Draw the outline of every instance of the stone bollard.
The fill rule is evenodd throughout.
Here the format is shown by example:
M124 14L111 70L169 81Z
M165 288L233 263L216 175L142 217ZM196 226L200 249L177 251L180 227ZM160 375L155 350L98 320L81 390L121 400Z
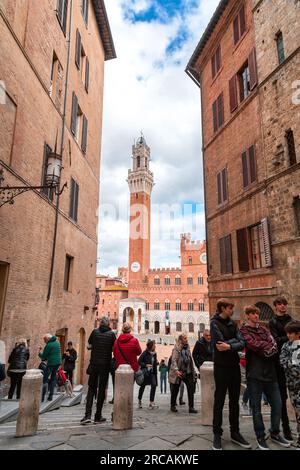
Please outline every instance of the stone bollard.
M120 365L115 373L114 403L113 412L113 430L119 430L132 429L133 417L133 395L134 377L134 373L130 365Z
M215 385L213 371L214 366L213 362L204 362L200 369L201 385L201 424L204 425L212 426L213 418L213 409L214 397Z
M19 404L19 408L16 431L16 437L31 436L37 434L41 397L41 390L43 379L43 375L39 369L26 370L27 371L22 380L21 396Z

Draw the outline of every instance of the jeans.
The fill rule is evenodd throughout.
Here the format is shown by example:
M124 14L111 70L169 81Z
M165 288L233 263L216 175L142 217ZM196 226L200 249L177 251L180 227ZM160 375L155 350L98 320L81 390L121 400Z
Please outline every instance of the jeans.
M47 365L44 373L43 382L42 400L43 402L47 391L47 383L48 385L49 395L49 399L53 398L54 389L56 382L56 374L60 366L61 365L49 366ZM49 378L50 375L50 380Z
M90 375L88 383L89 386L87 395L86 404L86 408L85 417L91 418L92 412L93 400L97 397L97 403L96 408L95 419L100 419L102 416L102 410L105 397L105 391L107 386L109 375L109 368L97 369L95 368Z
M287 408L287 398L288 398L286 381L285 376L284 370L280 365L279 363L276 364L277 382L278 382L281 399L282 404L281 415L283 432L286 433L290 432L290 428L288 415Z
M150 383L151 387L150 394L150 402L154 402L157 384L156 378L155 374L151 374L150 377ZM147 386L146 384L142 384L140 387L138 395L138 400L142 400L143 394L146 386Z
M241 373L239 365L234 365L230 367L225 367L214 364L214 369L215 391L214 398L213 421L213 434L223 435L222 422L223 409L227 390L229 395L229 420L231 433L235 432L239 432L239 401L241 381Z
M162 376L160 376L160 383L161 389L161 393L165 393L166 395L166 386L167 382L166 378L167 379L166 375Z
M251 396L251 400L253 420L254 430L257 438L265 437L265 428L261 411L261 403L262 393L264 392L270 405L271 409L271 423L270 434L279 434L280 430L281 409L282 405L279 387L277 382L264 382L259 380L253 379L248 379L248 384Z
M185 383L187 387L188 399L189 408L191 409L194 408L194 394L195 390L194 379L193 374L188 374L184 376L184 378L178 383L172 384L171 395L171 407L176 407L176 402L178 393L180 388L183 383Z

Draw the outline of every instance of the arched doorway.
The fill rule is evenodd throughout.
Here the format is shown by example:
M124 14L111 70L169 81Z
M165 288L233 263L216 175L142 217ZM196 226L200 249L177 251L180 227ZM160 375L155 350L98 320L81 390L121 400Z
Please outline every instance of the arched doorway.
M160 332L160 325L159 321L155 321L154 324L154 334L159 334Z
M267 322L274 316L274 312L272 308L267 304L262 302L259 302L254 305L260 309L260 321Z
M61 354L63 355L66 349L66 345L67 339L68 330L67 328L63 328L59 330L57 330L55 334L57 338L60 343L61 349Z
M83 384L84 376L84 370L85 354L85 350L86 334L84 328L81 328L78 333L77 348L78 358L76 370L76 383L79 384Z
M123 311L123 323L128 322L131 326L132 330L134 330L134 310L132 308L128 307Z

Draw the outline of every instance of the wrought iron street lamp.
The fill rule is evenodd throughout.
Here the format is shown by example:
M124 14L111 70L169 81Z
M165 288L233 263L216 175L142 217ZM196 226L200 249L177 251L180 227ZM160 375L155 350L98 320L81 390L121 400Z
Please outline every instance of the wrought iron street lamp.
M23 186L1 186L4 181L4 167L0 164L0 207L8 203L10 204L14 204L14 199L19 195L26 192L33 190L53 189L57 196L61 194L67 185L66 182L63 186L61 191L59 187L62 164L62 157L54 151L48 154L48 164L46 170L45 181L45 185L41 186L33 186L29 185Z

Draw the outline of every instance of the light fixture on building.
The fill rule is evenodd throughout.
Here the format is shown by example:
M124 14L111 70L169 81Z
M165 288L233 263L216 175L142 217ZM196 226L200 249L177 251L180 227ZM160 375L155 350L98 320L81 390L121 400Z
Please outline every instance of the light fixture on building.
M14 204L14 199L19 195L26 192L33 190L40 190L53 189L57 196L61 194L68 183L65 183L60 191L59 187L62 165L62 157L56 151L49 153L48 158L48 164L46 170L45 181L45 185L41 186L33 186L29 185L23 186L8 186L10 185L2 186L2 184L5 180L4 175L4 166L0 164L0 207L7 203Z

